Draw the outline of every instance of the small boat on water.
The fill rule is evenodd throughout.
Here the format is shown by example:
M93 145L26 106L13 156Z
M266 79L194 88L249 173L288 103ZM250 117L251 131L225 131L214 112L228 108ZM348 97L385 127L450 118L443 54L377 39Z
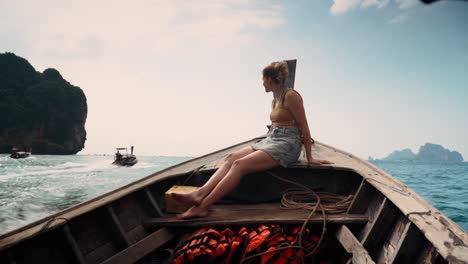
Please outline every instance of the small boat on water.
M208 217L180 221L166 211L165 193L175 185L202 186L220 166L225 156L266 137L261 136L170 167L115 190L0 236L0 263L170 263L178 244L199 228L235 228L274 224L284 227L304 225L320 238L318 252L305 258L305 263L468 263L468 236L463 229L404 184L374 165L347 152L317 141L313 145L313 156L319 159L327 159L335 164L314 167L306 164L304 149L298 162L290 168L278 168L246 175L235 190L213 206ZM341 210L328 213L301 208L284 208L283 194L298 186L333 197L346 197ZM328 207L324 200L315 204L322 208ZM258 264L260 259L249 259Z
M19 151L19 149L17 148L13 148L11 153L10 156L11 158L18 159L30 157L31 153L30 151Z
M135 165L138 161L136 157L133 153L134 148L132 145L131 149L131 153L129 154L127 148L116 148L115 158L113 162L113 164L121 166L131 166ZM119 152L121 151L126 151L123 153Z

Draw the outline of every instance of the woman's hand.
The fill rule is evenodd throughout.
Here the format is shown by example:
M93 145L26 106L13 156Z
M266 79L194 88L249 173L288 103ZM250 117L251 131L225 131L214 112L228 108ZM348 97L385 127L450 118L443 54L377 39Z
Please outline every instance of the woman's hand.
M311 165L321 165L328 164L332 164L334 163L327 160L311 159L309 161L308 159L308 164Z

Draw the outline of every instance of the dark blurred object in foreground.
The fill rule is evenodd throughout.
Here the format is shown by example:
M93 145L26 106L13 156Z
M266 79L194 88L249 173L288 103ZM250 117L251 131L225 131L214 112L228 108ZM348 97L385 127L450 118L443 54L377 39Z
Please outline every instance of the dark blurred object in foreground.
M430 4L441 0L419 0L426 4ZM468 2L468 0L450 0L453 1L461 1ZM444 0L447 1L449 0Z

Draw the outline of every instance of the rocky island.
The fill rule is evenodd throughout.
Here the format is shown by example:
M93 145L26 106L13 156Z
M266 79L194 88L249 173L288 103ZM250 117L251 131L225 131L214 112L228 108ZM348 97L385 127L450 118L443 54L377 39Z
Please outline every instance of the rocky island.
M36 71L26 59L19 57L12 53L0 53L0 153L10 153L13 147L20 149L31 149L33 154L75 154L84 148L86 137L85 125L87 114L87 101L82 89L67 82L57 70L50 68L41 73Z
M450 162L464 162L463 156L459 152L455 151L451 151L438 144L427 143L419 148L419 152L416 154L409 149L398 150L393 152L389 155L381 160L386 161L427 161ZM371 157L369 160L373 160Z

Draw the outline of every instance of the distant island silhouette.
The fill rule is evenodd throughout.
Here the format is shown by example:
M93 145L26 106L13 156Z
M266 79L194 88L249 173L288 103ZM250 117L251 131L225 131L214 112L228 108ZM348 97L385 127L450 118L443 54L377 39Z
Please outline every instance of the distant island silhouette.
M464 160L463 156L459 152L455 151L451 151L445 148L441 145L431 143L427 143L419 148L419 152L417 154L413 153L410 149L397 150L393 152L386 157L382 159L374 159L371 157L369 157L369 161L377 160L388 161L426 161L449 162L463 162Z

